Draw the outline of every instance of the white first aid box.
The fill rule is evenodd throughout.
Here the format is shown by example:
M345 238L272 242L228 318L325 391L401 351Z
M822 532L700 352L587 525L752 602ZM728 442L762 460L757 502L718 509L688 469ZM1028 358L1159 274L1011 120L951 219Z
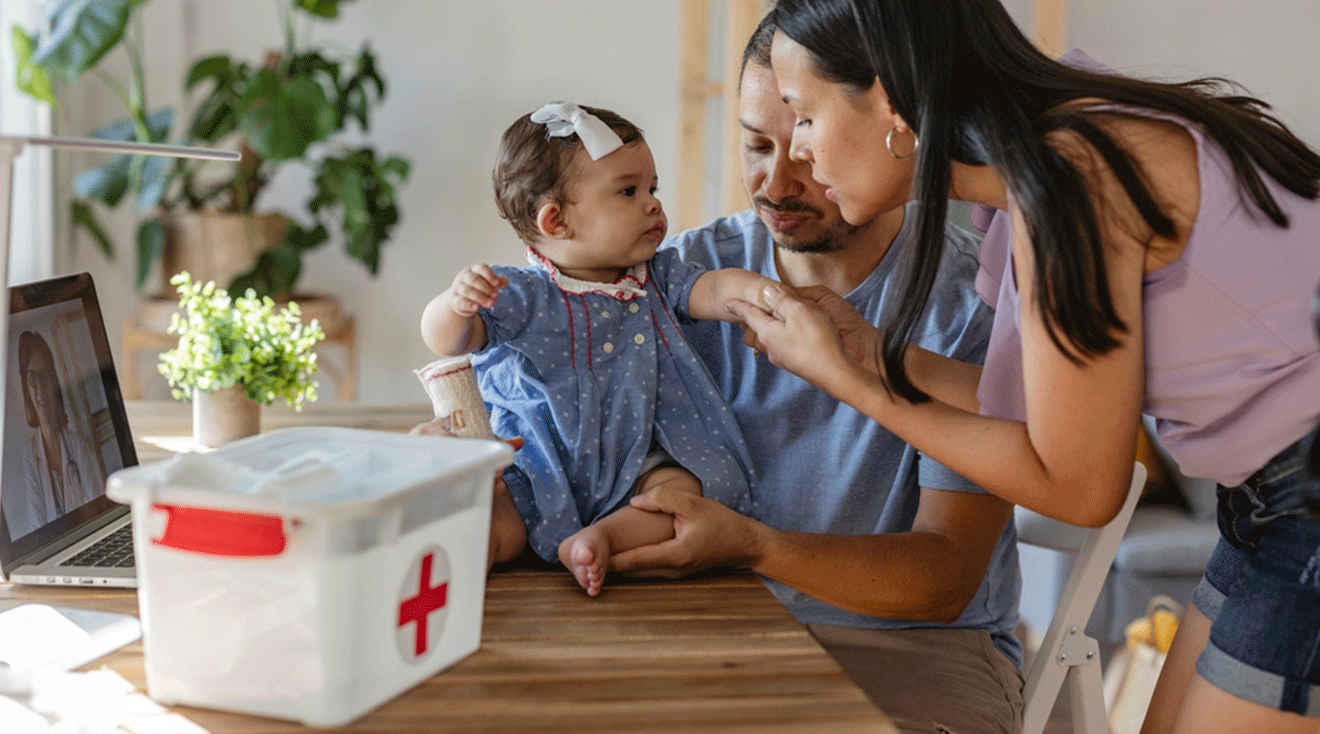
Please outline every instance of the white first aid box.
M501 442L325 427L284 429L235 442L209 453L185 453L163 462L118 471L109 478L107 495L132 507L148 694L166 705L185 704L292 720L313 726L334 726L348 722L479 649L494 473L512 460L512 449Z

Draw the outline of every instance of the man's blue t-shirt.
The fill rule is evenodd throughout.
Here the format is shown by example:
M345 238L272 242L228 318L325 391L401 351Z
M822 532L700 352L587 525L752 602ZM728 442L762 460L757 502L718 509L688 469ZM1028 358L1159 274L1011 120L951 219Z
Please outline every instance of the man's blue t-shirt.
M919 501L919 487L980 493L985 491L918 452L870 418L756 354L743 343L741 328L728 322L686 320L681 324L694 349L705 361L743 431L757 477L758 519L778 529L837 535L904 532L911 529ZM941 268L917 345L963 361L980 363L984 358L994 312L976 294L973 283L978 269L976 237L950 224ZM707 268L745 268L779 281L770 233L751 210L681 233L664 244ZM1010 520L1000 538L979 591L952 627L985 630L992 634L998 648L1021 666L1022 649L1015 635L1021 584L1014 526ZM838 608L770 579L764 579L768 587L800 622L880 629L942 626L931 622L871 617ZM845 299L872 323L878 323L899 251L912 237L913 209L911 203L902 228L876 270Z

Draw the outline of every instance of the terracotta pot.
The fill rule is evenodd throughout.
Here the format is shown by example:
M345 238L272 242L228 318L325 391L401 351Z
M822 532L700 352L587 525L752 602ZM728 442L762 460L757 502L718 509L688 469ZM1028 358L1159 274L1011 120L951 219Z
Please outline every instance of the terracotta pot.
M167 282L173 274L187 270L195 282L215 281L220 287L227 288L234 278L251 267L260 253L279 242L290 224L290 219L280 214L233 214L209 211L162 215L160 219L166 241L161 263L164 294L172 294L175 288Z
M193 391L193 430L195 442L202 446L214 448L238 439L254 435L260 432L260 404L250 399L245 393L242 384L209 392Z

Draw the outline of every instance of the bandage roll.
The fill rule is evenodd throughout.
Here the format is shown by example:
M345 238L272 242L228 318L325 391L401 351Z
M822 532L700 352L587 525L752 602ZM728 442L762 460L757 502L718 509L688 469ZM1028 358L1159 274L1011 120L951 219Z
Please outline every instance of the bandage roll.
M422 383L433 404L436 417L447 418L450 432L456 436L474 438L495 439L490 427L490 417L480 393L470 357L464 356L440 359L414 371Z

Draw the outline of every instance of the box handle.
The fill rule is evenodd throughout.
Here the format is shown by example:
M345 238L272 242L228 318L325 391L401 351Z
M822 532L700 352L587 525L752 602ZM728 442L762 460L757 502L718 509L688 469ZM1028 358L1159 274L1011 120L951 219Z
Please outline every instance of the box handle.
M287 545L283 518L276 516L157 504L153 508L166 514L165 530L161 537L151 539L154 544L196 553L221 556L250 557L264 557L281 555Z

